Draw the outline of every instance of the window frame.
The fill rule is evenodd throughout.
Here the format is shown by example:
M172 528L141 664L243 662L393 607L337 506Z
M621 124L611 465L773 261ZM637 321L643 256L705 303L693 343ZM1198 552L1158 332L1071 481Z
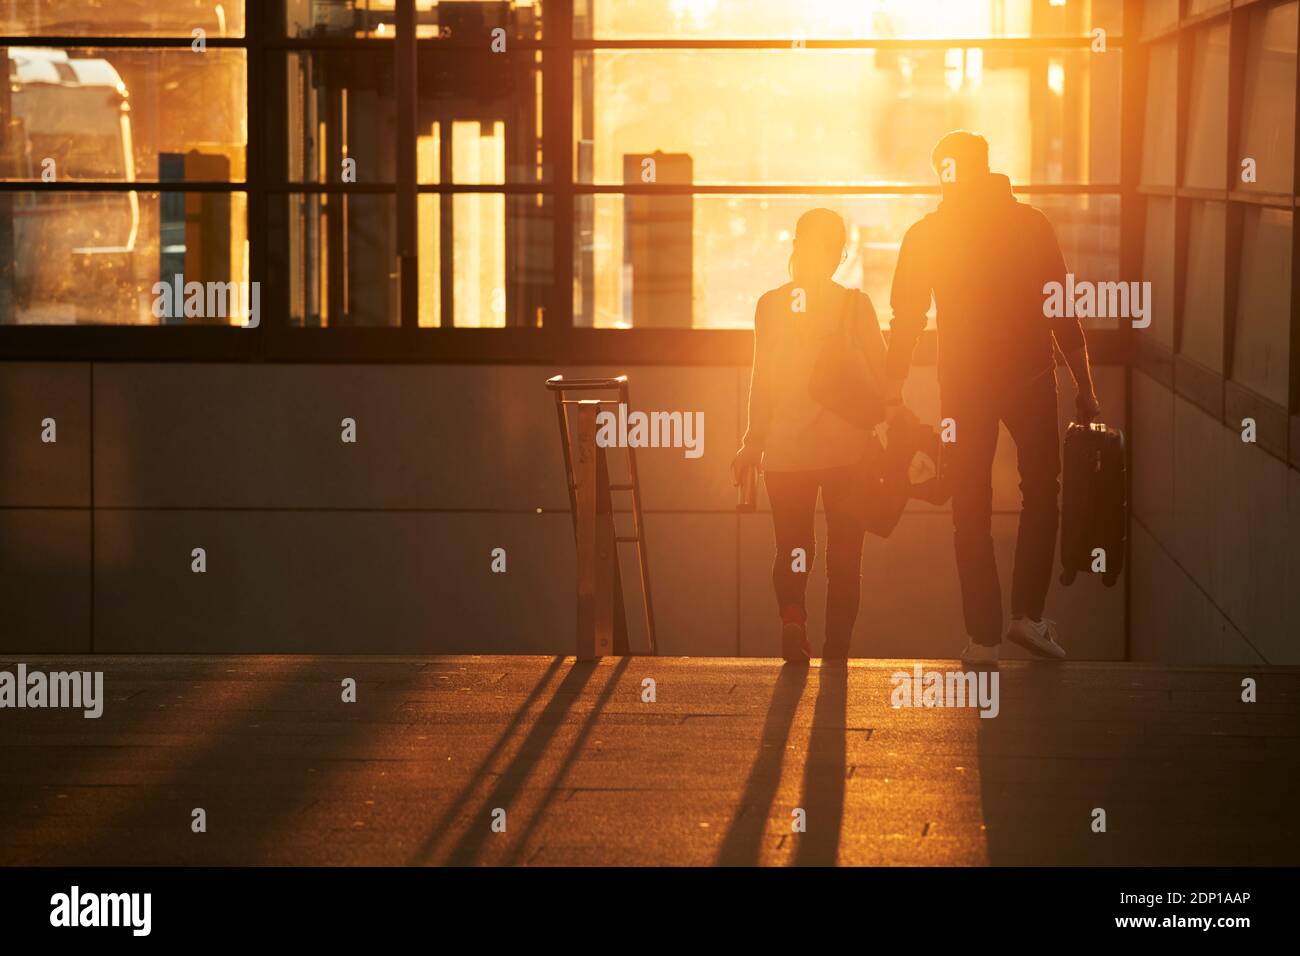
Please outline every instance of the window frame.
M574 65L576 54L605 49L790 50L792 40L688 39L601 39L574 36L574 0L545 0L541 41L510 38L511 50L543 51L543 154L551 175L548 182L501 184L417 183L415 162L417 57L436 57L444 50L482 49L480 44L456 39L415 38L415 0L397 0L395 38L287 37L283 0L248 0L243 38L208 38L208 47L245 49L248 67L246 182L185 184L183 192L247 193L250 280L263 282L263 318L258 328L166 326L0 326L0 360L545 364L635 364L746 365L751 357L752 333L734 329L600 329L573 327L575 209L577 196L637 194L938 195L938 186L907 184L861 186L742 183L723 185L608 185L576 182L574 159ZM526 194L549 196L552 219L552 284L542 327L418 327L415 219L420 195ZM289 324L287 284L270 275L270 204L297 194L394 194L400 283L398 325L387 327L300 327ZM396 61L398 125L396 183L348 184L287 181L285 154L274 146L288 114L283 61L294 51L368 49L390 50ZM1122 62L1120 183L1023 184L1016 191L1025 195L1116 195L1121 219L1120 277L1133 277L1134 202L1137 180L1131 156L1134 63ZM1090 35L804 41L807 49L952 48L1055 49L1088 47ZM190 46L190 37L0 37L0 46L181 48ZM0 182L0 191L21 192L35 189L179 192L177 184L139 181L128 183L62 183ZM1098 364L1124 364L1128 354L1128 329L1089 331L1090 349ZM1134 0L1126 0L1122 35L1107 37L1108 48L1123 50L1135 12ZM930 332L918 348L917 362L933 363L934 341ZM1139 265L1142 234L1138 216L1137 240ZM449 278L443 256L443 287Z
M1144 74L1154 46L1172 40L1175 52L1175 82L1170 101L1176 116L1174 185L1151 185L1134 178L1129 203L1140 240L1144 234L1145 208L1151 198L1164 198L1173 202L1174 262L1173 349L1142 336L1134 336L1130 364L1229 428L1239 431L1243 417L1253 417L1259 424L1257 446L1275 458L1300 469L1300 297L1300 150L1296 149L1291 192L1238 189L1247 61L1252 17L1294 0L1226 0L1196 14L1189 14L1190 0L1180 0L1178 20L1135 38L1133 64ZM1246 210L1253 206L1286 210L1292 212L1292 248L1287 403L1284 407L1233 379L1240 294L1242 235ZM1207 368L1182 351L1191 218L1194 207L1221 202L1226 208L1223 247L1222 370ZM1227 135L1223 146L1226 158L1224 181L1215 187L1185 185L1196 36L1200 31L1223 25L1228 27ZM1139 77L1136 102L1145 109L1146 75ZM1300 99L1297 95L1293 137L1300 135ZM1134 276L1141 272L1141 250L1137 251ZM1144 132L1139 124L1136 138L1140 141Z

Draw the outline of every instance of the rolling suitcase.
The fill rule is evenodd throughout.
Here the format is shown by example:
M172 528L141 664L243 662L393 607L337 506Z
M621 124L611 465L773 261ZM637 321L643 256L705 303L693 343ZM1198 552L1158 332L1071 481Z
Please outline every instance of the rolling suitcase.
M1079 573L1100 574L1106 586L1114 586L1123 568L1126 549L1127 523L1126 469L1123 433L1099 423L1087 424L1072 423L1067 429L1064 444L1061 532L1062 585L1070 585Z

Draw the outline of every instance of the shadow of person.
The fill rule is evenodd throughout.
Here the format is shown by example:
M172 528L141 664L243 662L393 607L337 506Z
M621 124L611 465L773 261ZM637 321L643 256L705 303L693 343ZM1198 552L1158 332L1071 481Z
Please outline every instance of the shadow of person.
M1082 720L1071 710L1078 706L1078 687L1072 688L1064 668L1052 663L1033 661L1024 666L1000 667L1000 706L997 718L976 720L981 805L988 865L1095 865L1122 862L1109 852L1113 844L1090 830L1092 807L1104 806L1122 790L1127 758L1108 747L1105 732L1091 729L1098 721Z
M754 865L759 861L761 847L773 801L778 790L791 726L808 677L807 666L787 665L782 668L773 688L757 752L735 812L716 859L716 864L731 866Z
M793 866L833 866L837 863L845 800L846 762L847 684L848 668L844 662L823 664L819 671L819 685L804 771L800 805L805 812L805 832L798 834Z

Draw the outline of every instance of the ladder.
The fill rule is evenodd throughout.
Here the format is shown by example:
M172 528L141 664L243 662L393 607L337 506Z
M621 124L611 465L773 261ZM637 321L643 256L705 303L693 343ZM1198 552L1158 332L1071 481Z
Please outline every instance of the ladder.
M604 449L596 444L597 416L602 407L629 404L628 378L567 379L557 374L546 381L546 387L554 394L577 550L577 658L585 661L609 654L630 655L626 610L619 559L619 544L636 542L649 654L657 653L642 503L634 448L627 447L629 480L624 483L611 483ZM634 534L617 534L611 497L614 492L631 494ZM571 398L569 394L598 395L606 392L606 397Z

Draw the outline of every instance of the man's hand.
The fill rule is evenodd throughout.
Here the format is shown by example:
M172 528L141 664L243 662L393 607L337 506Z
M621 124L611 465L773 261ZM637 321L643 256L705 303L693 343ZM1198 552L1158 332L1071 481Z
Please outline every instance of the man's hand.
M731 464L731 472L733 483L736 487L740 487L742 474L747 467L754 467L760 475L762 471L761 465L762 455L761 450L753 449L743 445L737 452Z
M1096 420L1100 415L1100 405L1094 390L1081 390L1076 395L1076 421L1081 424L1088 424Z
M886 424L891 428L899 425L910 426L916 425L919 419L909 407L900 401L896 403L886 405Z

